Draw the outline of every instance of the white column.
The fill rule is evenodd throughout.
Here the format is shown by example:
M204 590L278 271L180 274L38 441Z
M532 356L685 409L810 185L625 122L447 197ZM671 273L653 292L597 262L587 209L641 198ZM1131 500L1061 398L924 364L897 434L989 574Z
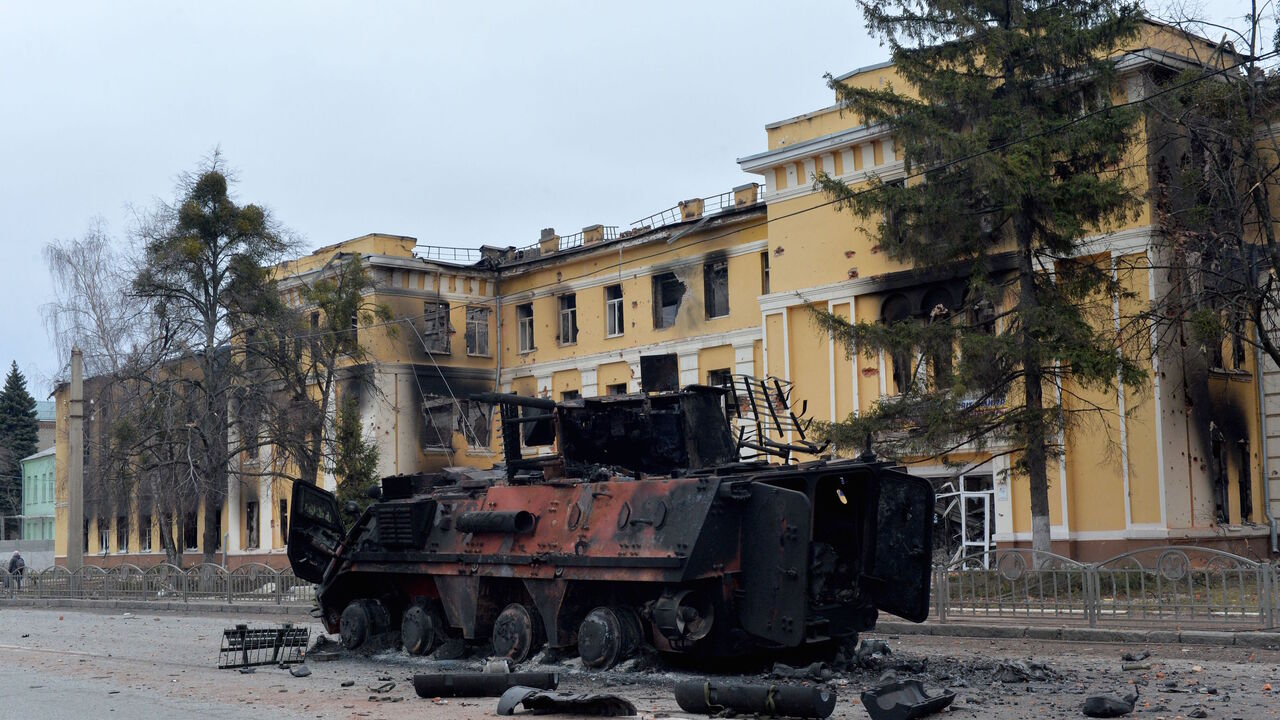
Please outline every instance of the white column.
M264 477L259 479L259 510L258 514L259 534L259 547L263 550L271 551L275 547L274 543L276 524L274 512L273 484L271 477Z
M684 387L690 385L699 383L699 359L697 350L692 352L682 353L678 355L679 381L679 386Z
M226 506L226 526L223 531L224 550L228 553L238 553L242 551L240 528L241 510L241 495L240 481L237 473L230 473L228 482Z
M597 369L594 367L580 370L581 394L584 397L592 397L598 395L598 382Z

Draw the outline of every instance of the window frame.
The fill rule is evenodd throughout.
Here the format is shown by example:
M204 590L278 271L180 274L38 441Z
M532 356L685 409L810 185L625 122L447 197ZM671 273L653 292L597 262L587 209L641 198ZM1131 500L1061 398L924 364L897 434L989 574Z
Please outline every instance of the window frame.
M730 316L729 279L729 268L728 259L724 257L706 262L703 266L704 296L704 309L708 320L724 318ZM723 312L717 314L718 306L721 299L723 303Z
M422 411L424 418L422 444L424 451L453 451L452 435L457 421L454 402L451 398L429 397L424 397L422 403ZM438 411L439 408L445 408L449 414L448 422L441 424L436 422L432 415L433 411ZM435 437L443 444L433 445L428 443L429 428L436 428Z
M464 342L466 346L466 355L474 357L492 357L489 339L490 308L484 306L468 305L465 310L465 321L466 325ZM484 341L482 348L479 341L482 336Z
M533 303L516 304L516 314L518 337L518 353L528 353L536 350L536 345L534 339L534 322Z
M578 335L576 293L567 293L557 296L558 308L558 320L557 341L560 346L577 345ZM565 336L566 326L567 320L570 339L566 340Z
M679 310L683 303L687 287L674 272L668 271L651 276L651 281L653 301L653 326L655 330L663 330L675 327L678 319ZM681 289L680 295L674 306L674 311L668 323L666 319L665 310L668 306L664 301L666 294L666 290L671 284L679 285Z
M451 336L454 332L450 320L450 304L443 300L424 300L423 320L424 328L421 339L425 352L433 355L437 354L446 355L451 354Z
M152 532L153 524L153 516L149 513L139 515L139 553L148 553L153 552Z
M625 333L623 300L624 296L621 283L605 286L604 290L605 302L606 338L622 337ZM611 291L616 289L617 297L610 297ZM614 326L611 332L610 325Z

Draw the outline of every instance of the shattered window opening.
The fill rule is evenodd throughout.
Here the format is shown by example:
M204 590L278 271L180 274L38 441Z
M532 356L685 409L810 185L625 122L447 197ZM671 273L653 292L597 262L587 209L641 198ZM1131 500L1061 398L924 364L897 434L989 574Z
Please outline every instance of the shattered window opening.
M519 352L529 352L535 350L534 341L533 308L531 303L517 305L516 310L519 338Z
M558 342L562 345L576 344L578 332L576 298L576 294L567 294L559 297L559 323Z
M116 521L116 525L117 547L116 552L121 553L127 553L129 550L129 519L127 514L117 516Z
M1250 453L1250 446L1247 440L1238 441L1239 450L1238 493L1241 522L1247 522L1251 521L1253 513L1252 487Z
M458 417L458 430L466 439L469 447L479 449L486 449L490 447L491 421L490 406L486 404L472 401L462 401L463 412Z
M425 350L430 353L450 354L450 336L453 332L449 319L449 306L448 302L424 301L424 330L422 338Z
M627 394L627 383L618 383L616 384L608 384L606 387L606 395L623 395Z
M152 537L153 519L150 513L140 515L139 536L139 548L140 552L152 552Z
M606 337L618 337L624 333L623 316L623 297L621 285L612 285L605 287L606 309Z
M653 290L654 329L660 329L670 328L674 326L685 291L685 286L671 271L653 276L652 280Z
M727 260L722 259L704 264L704 296L706 315L708 319L723 317L729 315L728 272Z
M561 402L580 399L581 395L580 391L576 390L566 390L561 393Z
M197 515L195 511L189 511L185 516L182 527L183 543L183 547L185 551L194 551L198 550L198 528Z
M423 404L424 422L422 440L424 448L431 449L452 449L452 434L455 426L454 403L452 399L444 398L429 397L424 399Z
M486 307L467 306L466 311L466 326L465 341L467 354L473 356L489 356L489 320L490 310Z
M244 545L245 549L257 549L259 546L259 503L256 501L247 501L245 507L246 540Z

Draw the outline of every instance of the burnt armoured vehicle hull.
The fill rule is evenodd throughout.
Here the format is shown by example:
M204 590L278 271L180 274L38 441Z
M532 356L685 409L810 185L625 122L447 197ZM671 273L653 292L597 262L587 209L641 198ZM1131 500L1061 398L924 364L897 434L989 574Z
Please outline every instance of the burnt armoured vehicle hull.
M297 576L316 582L320 619L351 648L376 634L397 632L410 653L426 653L447 637L493 642L494 652L520 662L542 646L577 650L588 667L609 667L648 642L661 651L705 655L740 655L847 639L873 626L880 609L918 623L928 616L934 497L931 483L883 463L865 460L821 461L796 465L723 461L724 433L700 425L720 393L710 388L689 388L681 392L546 408L550 413L516 413L504 406L504 424L529 427L549 416L564 457L543 460L536 473L509 454L505 479L453 472L384 479L382 497L345 533L334 496L314 486L296 483L288 552ZM684 436L662 452L676 467L664 468L653 448L600 443L598 435L636 433L665 423ZM632 471L594 462L600 453L625 454L649 469Z

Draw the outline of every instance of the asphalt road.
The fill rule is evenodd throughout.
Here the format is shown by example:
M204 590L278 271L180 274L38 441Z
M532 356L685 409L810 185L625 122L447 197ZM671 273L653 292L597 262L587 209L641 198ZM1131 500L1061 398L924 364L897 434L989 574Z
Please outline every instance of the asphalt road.
M0 718L192 718L213 720L255 718L428 718L432 720L466 720L494 717L494 699L421 700L412 691L411 675L446 668L478 668L481 658L445 664L392 651L373 657L345 656L334 662L309 662L312 676L298 679L277 668L260 668L251 675L215 668L222 629L234 621L278 622L279 618L200 617L5 608L0 614ZM951 710L938 717L1011 719L1079 718L1085 697L1096 692L1141 692L1135 717L1174 720L1201 710L1210 718L1280 718L1280 693L1265 691L1267 684L1280 689L1280 650L1167 645L1133 648L1110 644L904 636L884 636L893 652L872 662L872 667L839 672L830 680L839 697L835 719L868 718L857 697L886 671L922 679L934 687L950 687L958 696ZM520 669L554 669L562 673L561 690L612 692L631 700L645 720L687 717L674 703L670 689L678 680L701 677L637 660L608 673L586 673L575 659ZM1119 655L1124 651L1150 650L1150 668L1123 672ZM1004 666L1031 668L1033 677L1025 681L999 682L1010 677ZM748 681L779 682L763 673L736 678ZM387 693L369 689L395 683Z

